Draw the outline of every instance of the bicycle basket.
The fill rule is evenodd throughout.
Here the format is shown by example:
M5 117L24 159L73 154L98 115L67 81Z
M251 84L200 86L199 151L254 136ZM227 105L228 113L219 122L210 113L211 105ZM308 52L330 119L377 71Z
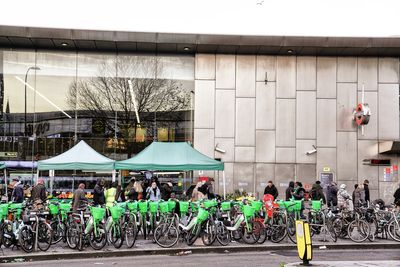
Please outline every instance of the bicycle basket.
M292 201L296 204L293 206L294 211L300 211L302 208L302 200L296 200Z
M197 212L198 210L198 203L196 202L190 202L190 207L191 205L192 212Z
M148 210L148 205L147 201L140 201L139 204L138 203L140 213L146 213Z
M131 212L135 212L135 214L138 210L138 202L134 201L136 202L127 202L127 206L128 208Z
M0 217L6 217L8 213L8 204L0 204Z
M22 203L11 203L9 206L9 208L15 210L22 209L23 205Z
M61 210L61 211L65 212L69 212L71 209L71 204L69 203L60 203L59 206Z
M221 210L224 211L230 211L231 207L231 202L222 202L221 205Z
M172 200L169 200L168 202L168 206L169 212L173 212L176 206L176 202Z
M216 202L212 200L207 200L203 202L204 207L206 208L210 208L214 206L215 206Z
M321 201L319 200L312 200L312 209L316 211L322 210L321 209Z
M179 205L181 214L187 213L189 208L189 202L181 201L180 200Z
M243 209L243 213L246 217L250 217L254 216L255 210L252 206L248 205L244 205L242 209Z
M200 208L197 216L198 221L201 222L206 221L209 215L209 212L207 210Z
M121 208L125 211L127 206L127 203L125 202L119 202L118 201L117 206Z
M57 215L59 213L59 209L58 205L50 203L49 206L49 210L51 215Z
M252 204L251 205L255 210L256 212L260 211L260 210L262 207L263 203L260 201L254 201L250 203Z
M99 221L103 219L105 215L105 208L97 207L91 207L91 213L95 221Z
M151 213L156 213L158 209L158 202L152 201L150 201L149 204L149 209Z
M159 204L159 208L161 213L167 213L169 212L168 203L169 202L160 202Z
M123 208L122 208L118 206L113 206L111 207L110 208L110 212L113 220L115 221L117 220L122 216L124 211Z

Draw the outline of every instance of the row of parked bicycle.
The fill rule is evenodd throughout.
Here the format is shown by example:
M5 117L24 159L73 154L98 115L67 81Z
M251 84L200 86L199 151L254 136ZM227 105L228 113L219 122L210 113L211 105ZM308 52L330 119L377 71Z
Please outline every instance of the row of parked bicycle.
M29 253L38 249L45 251L58 242L66 242L70 248L81 250L90 245L94 249L98 250L109 244L119 249L124 243L128 248L133 247L137 238L151 239L161 247L172 247L182 240L191 246L199 237L205 245L210 245L216 241L225 247L233 240L250 244L263 243L267 240L277 243L286 238L296 244L296 233L295 220L303 219L309 222L311 235L336 242L338 238L348 238L355 242L372 241L376 238L390 238L400 242L400 213L393 207L382 210L377 207L364 207L351 212L344 210L340 212L322 207L322 201L310 201L310 207L305 212L307 216L303 217L304 201L275 201L267 195L262 201L234 201L208 200L193 202L172 200L159 202L142 200L117 203L111 207L92 206L90 203L75 212L71 212L71 202L51 202L41 210L28 203L10 203L0 204L0 244L6 247L17 246Z

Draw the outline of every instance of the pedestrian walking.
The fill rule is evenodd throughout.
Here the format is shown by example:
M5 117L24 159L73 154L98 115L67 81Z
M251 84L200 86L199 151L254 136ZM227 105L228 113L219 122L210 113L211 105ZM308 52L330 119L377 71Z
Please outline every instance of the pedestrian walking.
M369 180L365 179L363 183L364 189L364 193L365 195L364 200L367 205L369 205L370 201L370 197L369 184Z
M294 191L294 183L295 182L291 181L290 180L289 185L286 190L285 193L285 200L287 201L291 199Z
M351 211L353 210L352 200L350 195L349 194L346 190L346 185L341 183L340 188L337 194L337 200L339 209L343 210L343 209Z
M264 190L264 195L269 194L273 196L275 200L276 198L277 200L278 194L279 196L277 188L275 186L271 180L269 181L268 181L267 185Z
M105 196L104 189L105 181L103 178L99 178L94 188L93 197L93 204L96 205L104 205L105 203Z
M327 201L328 207L335 208L336 208L338 204L338 200L337 196L338 190L336 182L332 181L330 185L328 185L327 190Z
M320 181L316 181L312 186L311 193L310 191L310 196L312 200L322 200L324 204L326 204L326 200L325 196L323 192L323 189L320 184L322 183Z
M85 188L85 184L81 183L80 183L78 187L79 188L75 190L72 203L73 211L76 212L80 209L85 207L87 203L87 199L86 199L84 190Z
M352 200L354 208L358 208L364 205L365 203L365 192L362 184L356 187L355 185L355 189L353 193Z
M24 192L22 183L21 183L17 177L14 177L12 180L12 184L13 188L11 196L11 201L17 203L22 203L24 199Z

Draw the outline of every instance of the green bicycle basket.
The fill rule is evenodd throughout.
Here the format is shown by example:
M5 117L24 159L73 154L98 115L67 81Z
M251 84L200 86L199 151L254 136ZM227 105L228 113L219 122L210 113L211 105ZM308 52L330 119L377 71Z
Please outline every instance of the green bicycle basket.
M169 200L168 202L168 206L169 212L173 212L174 211L176 206L176 202L173 200Z
M243 208L243 213L245 217L250 217L254 216L255 212L255 210L252 206L248 205L244 205Z
M287 209L286 208L284 201L281 200L274 202L279 205L279 209L283 210Z
M96 222L100 221L104 218L105 214L105 208L97 207L91 207L91 209L90 207L91 213L93 217L93 218Z
M59 209L58 205L51 203L49 205L49 211L51 215L57 215L59 213Z
M117 202L117 204L116 205L121 208L125 211L127 207L127 202Z
M157 213L158 209L158 201L150 201L149 204L149 209L151 213Z
M257 212L261 210L263 204L262 201L253 201L252 200L251 205L255 210Z
M127 206L130 211L136 213L138 210L138 202L136 201L132 202L127 202Z
M191 205L192 212L194 212L194 213L198 211L198 202L190 202L190 207Z
M179 204L181 214L186 214L188 212L189 206L189 202L184 201L180 201Z
M168 213L169 211L169 207L168 202L160 202L159 204L159 208L161 213Z
M197 216L198 221L201 222L206 221L208 219L209 213L207 210L200 208Z
M230 211L231 207L231 203L230 201L228 202L222 202L221 205L221 210L224 211Z
M8 206L10 205L6 204L0 204L0 220L2 220L6 218L8 214Z
M217 202L216 204L216 201L212 200L207 200L203 202L204 207L206 208L210 208L214 206L216 206Z
M301 211L302 207L302 200L294 200L295 204L294 207L294 211Z
M124 211L124 209L122 207L118 206L113 206L111 207L110 208L110 212L113 220L115 221L119 219L123 215Z
M148 205L147 201L140 201L138 204L140 213L146 213L148 210Z
M318 211L321 210L321 201L319 200L314 200L310 201L312 202L312 208L314 211Z
M60 202L59 207L62 212L69 212L71 209L71 204L69 203L61 203Z

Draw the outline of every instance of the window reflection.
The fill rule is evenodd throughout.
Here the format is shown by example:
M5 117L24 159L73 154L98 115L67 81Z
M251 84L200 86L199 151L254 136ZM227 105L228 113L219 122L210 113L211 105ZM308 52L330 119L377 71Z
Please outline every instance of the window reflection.
M0 59L2 66L0 77L2 84L0 88L0 151L17 152L17 158L0 158L5 159L40 160L60 154L73 146L76 140L84 140L96 150L111 158L125 159L141 151L154 140L163 141L192 141L191 92L194 88L194 58L187 56L142 54L109 54L44 51L2 51ZM27 70L33 66L41 70L31 69L27 75L26 116L25 122L25 103L24 82Z

